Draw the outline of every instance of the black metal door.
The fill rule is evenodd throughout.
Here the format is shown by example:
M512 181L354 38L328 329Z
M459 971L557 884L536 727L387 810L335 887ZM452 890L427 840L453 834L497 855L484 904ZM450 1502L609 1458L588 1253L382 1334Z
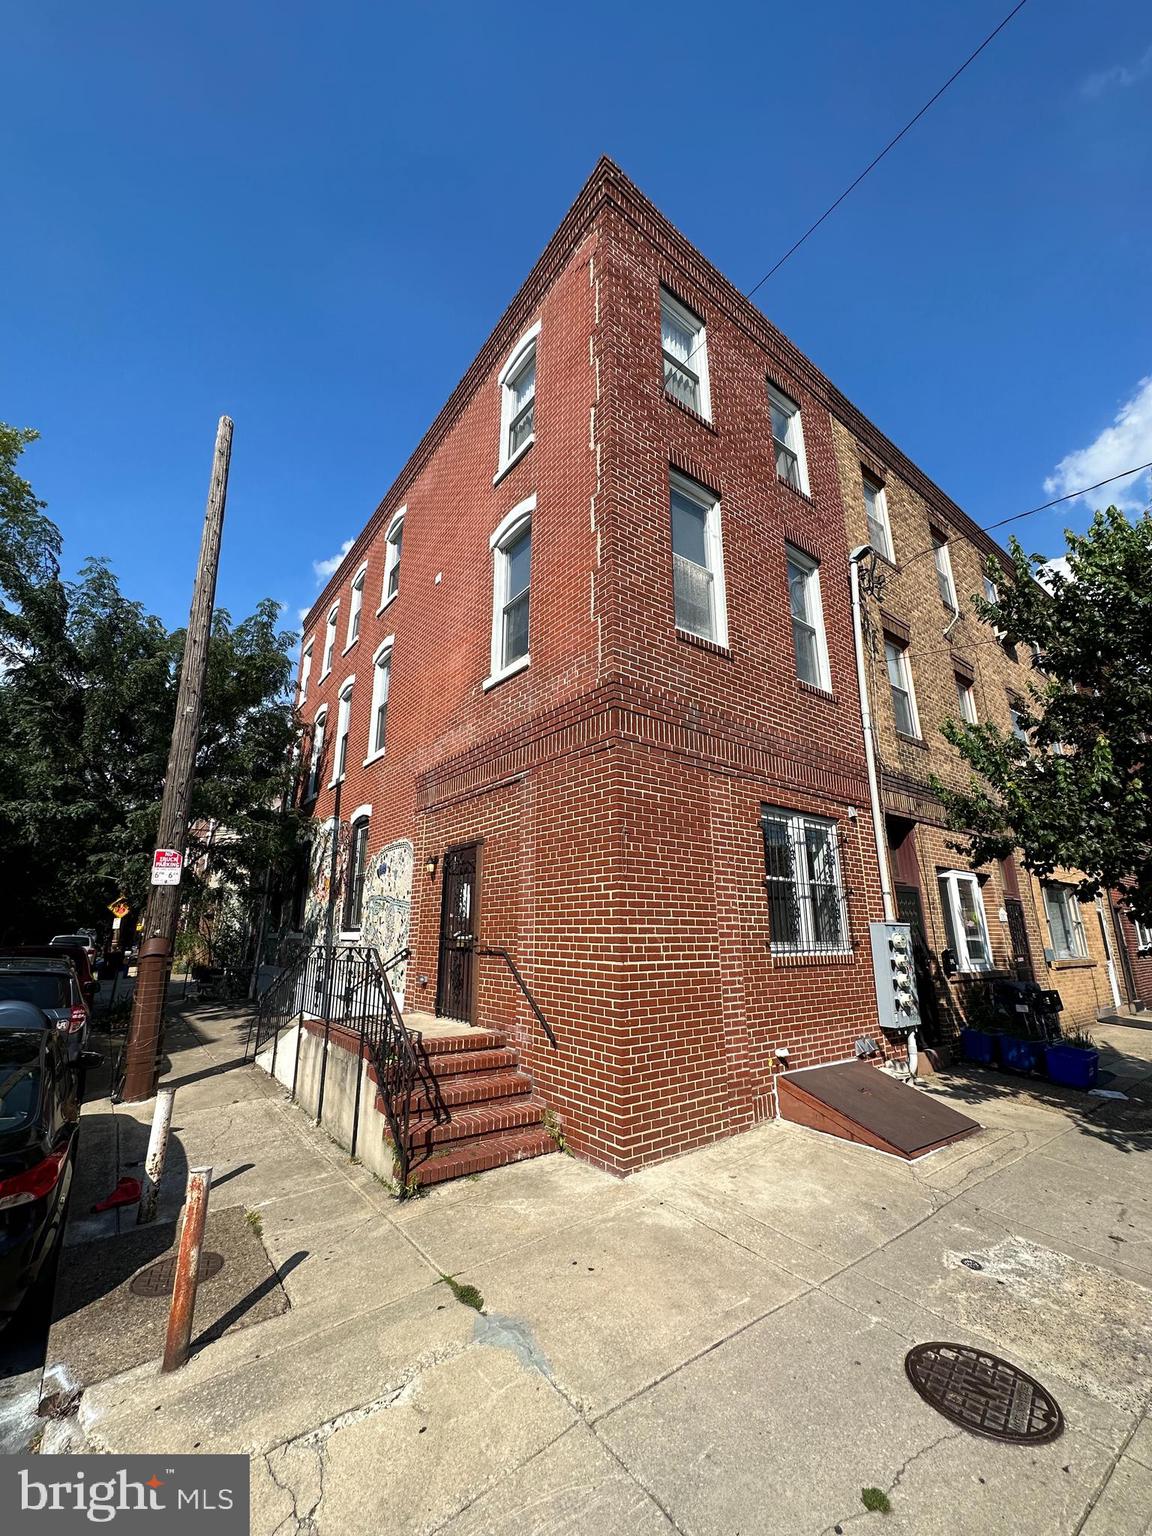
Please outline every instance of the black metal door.
M1009 897L1004 901L1008 917L1009 940L1011 949L1010 963L1017 980L1024 982L1035 982L1035 977L1022 900Z
M436 1011L437 1015L471 1022L472 1012L474 951L478 874L477 844L451 848L443 858L442 895Z
M935 1045L940 1043L940 1032L938 1002L932 970L932 960L927 938L921 896L918 887L907 885L896 885L895 890L898 918L910 925L917 993L924 1043Z

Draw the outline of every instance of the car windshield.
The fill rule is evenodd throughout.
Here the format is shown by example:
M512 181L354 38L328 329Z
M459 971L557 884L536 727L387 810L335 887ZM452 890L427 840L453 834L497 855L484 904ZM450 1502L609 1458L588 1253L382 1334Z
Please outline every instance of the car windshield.
M39 1102L41 1070L41 1039L32 1033L0 1033L0 1131L14 1130L33 1119Z
M0 1000L17 1000L27 1002L42 1009L62 1009L70 1006L70 992L69 977L60 973L33 973L17 971L0 971Z

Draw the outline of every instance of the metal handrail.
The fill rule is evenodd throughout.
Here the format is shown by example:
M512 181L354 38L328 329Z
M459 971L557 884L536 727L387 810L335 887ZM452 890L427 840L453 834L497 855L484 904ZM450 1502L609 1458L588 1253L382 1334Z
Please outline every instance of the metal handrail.
M311 952L306 949L300 952L294 962L273 979L257 997L245 1044L244 1054L247 1059L250 1046L253 1061L270 1038L276 1038L291 1012L286 1005L288 998L294 998L300 978L309 961Z
M386 962L381 960L378 951L373 951L375 976L383 1006L379 1013L364 1016L361 1031L361 1048L367 1046L375 1073L377 1087L392 1143L400 1196L408 1195L412 1160L411 1129L412 1102L417 1089L423 1088L433 1124L443 1123L449 1116L440 1096L438 1084L428 1065L419 1032L407 1028L387 974L389 969L408 954L403 950Z
M553 1048L558 1049L558 1042L556 1036L528 987L509 952L503 947L487 945L475 952L484 955L493 955L503 958Z

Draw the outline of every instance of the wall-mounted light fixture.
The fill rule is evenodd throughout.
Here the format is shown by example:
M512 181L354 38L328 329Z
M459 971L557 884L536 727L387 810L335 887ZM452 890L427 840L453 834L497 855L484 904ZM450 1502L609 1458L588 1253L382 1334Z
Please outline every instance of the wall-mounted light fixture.
M425 867L429 880L434 880L439 860L438 855L432 854L427 859Z

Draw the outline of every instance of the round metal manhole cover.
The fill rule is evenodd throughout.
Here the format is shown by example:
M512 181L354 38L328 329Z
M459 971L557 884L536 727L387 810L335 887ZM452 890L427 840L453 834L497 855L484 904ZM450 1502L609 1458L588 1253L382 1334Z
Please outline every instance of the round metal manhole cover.
M938 1341L915 1346L906 1356L905 1369L910 1382L923 1399L944 1416L974 1434L1009 1443L1042 1444L1056 1439L1063 1433L1064 1421L1060 1407L1044 1387L1028 1374L999 1357L965 1346Z
M175 1283L176 1260L174 1256L160 1261L143 1270L131 1280L129 1288L133 1294L145 1297L167 1297L171 1295ZM201 1282L214 1278L224 1266L224 1256L218 1252L206 1251L201 1254L199 1276Z

